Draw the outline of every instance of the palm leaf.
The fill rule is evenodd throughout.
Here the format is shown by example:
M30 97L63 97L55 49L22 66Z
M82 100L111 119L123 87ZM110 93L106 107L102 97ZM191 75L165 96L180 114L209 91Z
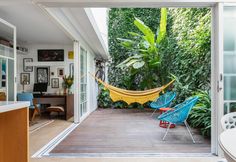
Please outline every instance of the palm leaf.
M149 27L145 25L142 21L137 18L136 17L134 23L139 30L144 34L144 37L143 38L147 41L148 41L149 44L153 45L155 44L155 40L153 39L155 39L155 35Z
M157 44L161 44L160 43L164 38L166 34L167 19L167 8L161 8L161 15L160 26L156 42Z

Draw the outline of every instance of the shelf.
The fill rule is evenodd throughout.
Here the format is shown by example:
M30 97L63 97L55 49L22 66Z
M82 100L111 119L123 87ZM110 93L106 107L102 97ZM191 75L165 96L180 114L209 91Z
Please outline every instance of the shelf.
M65 62L26 62L25 65L28 66L65 66Z
M13 48L5 45L0 44L0 56L1 55L8 57L14 58ZM17 50L17 54L24 54L24 55L28 54L28 52L20 51L22 50ZM1 54L2 52L5 54Z

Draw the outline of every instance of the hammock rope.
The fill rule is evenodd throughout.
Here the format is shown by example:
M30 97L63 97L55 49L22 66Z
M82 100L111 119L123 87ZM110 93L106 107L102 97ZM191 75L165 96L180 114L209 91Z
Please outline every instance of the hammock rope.
M94 78L100 83L107 89L110 91L110 96L111 98L114 102L119 101L123 101L127 103L129 106L129 104L137 102L138 103L143 104L149 101L153 101L158 97L159 97L160 92L163 92L168 86L172 84L175 80L173 80L168 83L167 84L157 88L141 91L126 90L124 89L118 88L114 86L107 84L109 83L104 82L98 78L91 74L90 75Z

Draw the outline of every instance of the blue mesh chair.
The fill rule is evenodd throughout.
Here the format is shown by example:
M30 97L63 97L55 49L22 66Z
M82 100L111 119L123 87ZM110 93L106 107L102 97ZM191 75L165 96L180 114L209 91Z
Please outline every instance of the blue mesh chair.
M33 110L33 114L31 120L32 121L34 120L36 113L39 113L40 115L40 105L35 103L35 101L33 99L33 95L32 93L28 93L24 92L26 93L18 93L17 96L17 100L20 101L29 101L30 103L29 109L32 109Z
M196 103L198 101L198 97L192 97L186 100L182 103L175 106L173 111L168 111L162 114L158 117L158 119L164 121L169 122L169 124L167 128L166 132L163 138L164 141L165 139L165 138L170 128L171 124L180 124L184 123L187 129L187 130L191 137L193 141L194 144L195 142L195 141L193 137L191 132L190 127L186 121L190 112L192 108Z
M169 92L168 92L164 94L151 103L150 106L152 109L155 109L151 116L153 116L156 111L161 108L169 107L171 103L174 99L176 97L176 93L171 91Z

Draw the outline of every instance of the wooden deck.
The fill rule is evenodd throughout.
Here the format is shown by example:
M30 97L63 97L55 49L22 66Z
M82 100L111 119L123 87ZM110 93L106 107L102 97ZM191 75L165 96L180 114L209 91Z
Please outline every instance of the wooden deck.
M159 127L159 122L153 118L150 117L151 111L128 109L100 109L95 111L56 147L49 153L54 155L59 154L73 154L106 153L210 153L210 140L204 138L195 130L193 130L195 140L196 138L197 143L193 144L191 139L184 126L178 126L175 128L171 129L166 138L166 141L161 141L166 129Z

